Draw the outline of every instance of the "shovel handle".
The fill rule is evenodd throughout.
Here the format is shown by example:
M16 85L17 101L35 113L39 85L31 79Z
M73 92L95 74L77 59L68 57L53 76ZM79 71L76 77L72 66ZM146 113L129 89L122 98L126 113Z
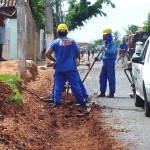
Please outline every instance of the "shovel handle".
M90 72L96 61L95 58L94 60L88 71L85 76L83 80L83 83ZM97 59L102 51L102 49L101 49L96 57Z

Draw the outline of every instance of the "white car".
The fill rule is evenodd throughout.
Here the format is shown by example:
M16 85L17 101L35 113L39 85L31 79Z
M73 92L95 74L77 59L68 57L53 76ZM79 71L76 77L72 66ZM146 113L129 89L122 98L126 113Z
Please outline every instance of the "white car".
M135 87L134 92L135 106L139 107L143 107L144 105L145 115L148 117L150 117L150 36L146 41L143 48L143 52L141 56L135 57L132 58L132 71L133 77L132 75L133 81L133 83Z

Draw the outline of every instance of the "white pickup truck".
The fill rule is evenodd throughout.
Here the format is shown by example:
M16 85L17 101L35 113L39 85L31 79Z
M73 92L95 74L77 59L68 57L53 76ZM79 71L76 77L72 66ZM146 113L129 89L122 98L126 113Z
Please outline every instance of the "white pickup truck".
M135 87L134 92L134 94L135 106L139 107L143 107L144 105L145 116L150 117L150 36L146 41L143 48L143 52L141 56L135 57L132 58L132 73L133 83Z

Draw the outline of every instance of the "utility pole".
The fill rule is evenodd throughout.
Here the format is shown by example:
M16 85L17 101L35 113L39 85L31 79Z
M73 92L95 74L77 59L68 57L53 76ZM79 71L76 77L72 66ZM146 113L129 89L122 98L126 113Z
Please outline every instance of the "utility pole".
M18 51L18 70L17 72L22 79L26 82L26 53L25 42L26 44L25 40L26 42L25 33L25 1L23 0L17 0L17 33L18 37L17 41Z
M60 8L59 10L60 7L59 0L56 0L56 28L60 23Z
M54 40L53 27L53 20L52 5L52 0L45 0L45 30L46 44L46 49L49 48L49 44ZM48 59L46 59L46 63L48 67Z

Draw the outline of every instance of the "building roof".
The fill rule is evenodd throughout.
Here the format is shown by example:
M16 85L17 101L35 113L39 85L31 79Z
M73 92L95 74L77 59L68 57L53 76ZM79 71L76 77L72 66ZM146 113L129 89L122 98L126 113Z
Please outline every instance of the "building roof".
M82 42L77 42L77 45L80 47L86 47L90 45L90 43Z
M3 7L16 7L17 3L17 0L0 0L0 6Z
M17 9L17 0L0 0L0 12L3 12L10 15ZM17 10L16 13L10 18L16 18L17 16Z

